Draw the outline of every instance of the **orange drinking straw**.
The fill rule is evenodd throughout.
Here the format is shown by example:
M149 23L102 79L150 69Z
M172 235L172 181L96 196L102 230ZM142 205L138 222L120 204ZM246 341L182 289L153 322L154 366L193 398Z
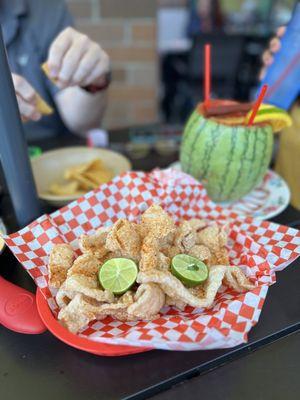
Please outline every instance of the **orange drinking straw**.
M264 98L268 89L268 85L266 84L264 84L256 101L254 104L249 120L247 125L249 126L253 125L254 120L261 104L262 104Z
M210 100L211 84L211 47L210 43L205 45L204 64L204 106L208 106Z

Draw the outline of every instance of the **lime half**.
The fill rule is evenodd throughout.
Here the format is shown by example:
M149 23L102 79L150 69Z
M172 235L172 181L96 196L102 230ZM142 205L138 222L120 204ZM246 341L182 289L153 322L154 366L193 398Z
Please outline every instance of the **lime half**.
M190 256L185 254L179 254L172 258L171 269L172 273L183 283L187 286L192 287L200 284L204 282L208 277L208 269L206 265L201 261L196 258Z
M124 258L115 258L109 260L104 263L99 272L99 279L101 286L105 289L110 291L115 294L122 294L129 290L131 286L135 283L137 276L138 270L137 266L134 261Z

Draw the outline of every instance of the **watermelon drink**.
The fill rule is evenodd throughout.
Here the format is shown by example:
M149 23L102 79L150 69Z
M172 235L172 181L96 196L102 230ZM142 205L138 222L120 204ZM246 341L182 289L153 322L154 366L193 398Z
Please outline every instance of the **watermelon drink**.
M202 102L193 112L186 125L183 136L180 154L180 160L183 171L191 175L203 183L207 190L209 197L216 202L233 201L243 197L261 182L267 171L271 160L273 148L273 141L274 121L267 121L273 108L280 112L276 107L270 106L263 107L260 113L252 126L246 126L247 116L251 110L252 103L243 104L231 101L211 100L210 113L206 112ZM269 111L262 114L266 107Z

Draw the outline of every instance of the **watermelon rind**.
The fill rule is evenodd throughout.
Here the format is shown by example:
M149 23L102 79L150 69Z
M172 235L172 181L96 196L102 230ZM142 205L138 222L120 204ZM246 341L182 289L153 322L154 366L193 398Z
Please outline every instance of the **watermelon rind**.
M273 131L270 125L260 125L248 126L240 125L232 126L221 124L213 120L204 118L196 109L189 119L183 134L180 155L180 160L183 171L191 175L203 183L210 198L217 202L238 200L249 192L262 181L271 160L273 145Z

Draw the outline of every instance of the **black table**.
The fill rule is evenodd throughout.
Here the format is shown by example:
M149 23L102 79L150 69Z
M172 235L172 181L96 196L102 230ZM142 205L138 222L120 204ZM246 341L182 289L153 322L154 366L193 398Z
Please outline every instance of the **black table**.
M56 398L67 400L91 399L122 399L145 398L160 393L156 399L182 398L193 399L200 397L200 393L214 399L240 399L242 395L246 399L252 399L255 393L257 399L279 399L283 389L290 388L290 395L285 391L287 399L299 398L300 388L295 374L299 372L300 362L299 330L300 326L300 283L299 260L278 275L278 283L270 288L258 325L250 332L248 344L233 349L212 351L182 352L152 351L147 353L118 358L109 358L94 356L71 348L60 342L49 333L36 336L19 335L0 327L0 399L13 400L18 398L52 400ZM32 281L17 263L7 249L1 257L1 274L8 279L30 290L35 290ZM290 207L274 220L286 224L291 224L300 218L299 212ZM264 385L261 375L265 375L265 371L269 371ZM272 381L271 370L277 373ZM179 383L183 385L173 387Z
M280 400L284 399L293 400L299 399L300 387L299 373L300 361L299 355L300 341L300 332L296 334L286 337L267 346L256 352L253 352L244 357L233 361L198 378L194 378L177 385L170 390L153 397L153 400L162 400L177 399L194 400L201 397L205 399L222 400L226 399L235 400L264 400L269 399L276 400ZM198 392L199 397L195 396Z

